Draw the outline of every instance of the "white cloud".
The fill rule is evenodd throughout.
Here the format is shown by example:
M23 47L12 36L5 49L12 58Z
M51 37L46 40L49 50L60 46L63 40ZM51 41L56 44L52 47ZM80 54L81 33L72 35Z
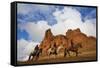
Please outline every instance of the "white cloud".
M80 22L81 20L81 14L79 13L80 12L75 9L71 7L66 7L61 11L57 10L52 14L55 16L58 23L62 23L66 20L70 20L71 21L71 20L75 20L75 22ZM70 22L69 22L69 23L70 23Z
M19 28L22 30L26 30L26 33L27 31L32 39L33 40L37 42L37 41L40 42L43 38L46 30L50 28L51 28L47 23L46 21L38 21L38 23L36 24L32 22L26 23L27 24L22 24L18 25L18 29Z
M82 18L80 12L73 8L69 7L66 7L61 11L58 10L53 13L56 18L57 22L57 24L55 24L52 28L52 30L53 34L57 35L58 34L65 34L65 32L69 29L73 29L80 28L81 31L89 36L92 35L90 36L95 36L96 38L96 19L88 19L90 20L86 19L84 23L82 20Z
M17 60L20 61L24 61L28 60L29 54L33 51L35 46L40 43L34 42L30 42L26 40L22 39L19 40L17 40L17 45L18 43L17 48Z
M80 27L82 32L88 35L88 36L92 36L96 37L96 20L94 19L88 19L90 20L86 20Z
M82 21L81 18L82 20L80 12L75 9L71 7L66 7L62 10L58 10L53 13L53 14L55 17L57 21L57 24L55 24L52 26L48 25L48 22L41 20L43 21L38 21L37 24L33 23L34 22L29 22L25 24L20 25L22 26L19 25L19 28L22 29L26 30L26 32L28 32L31 38L35 41L40 41L38 42L42 41L43 38L46 30L49 28L51 28L52 31L54 35L61 34L65 34L65 32L69 29L73 29L80 28L81 31L89 36L89 35L97 37L96 36L96 19L89 19L85 20L85 22Z
M65 32L66 33L68 29L73 29L80 28L80 30L84 33L88 35L86 36L92 36L96 37L96 22L95 24L96 20L94 19L90 20L86 20L85 22L75 22L75 20L67 20L62 23L59 23L55 25L52 27L52 31L54 35L60 34L64 34L65 36ZM69 22L70 22L70 23L69 24Z

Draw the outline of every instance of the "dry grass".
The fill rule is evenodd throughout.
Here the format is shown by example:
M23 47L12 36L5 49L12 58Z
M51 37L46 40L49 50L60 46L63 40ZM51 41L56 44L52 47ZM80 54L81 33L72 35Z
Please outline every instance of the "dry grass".
M35 61L35 60L28 61L22 62L18 62L19 66L21 64L36 64L40 63L38 64L45 63L53 63L62 62L66 62L79 61L85 61L96 60L96 50L91 50L93 51L88 51L87 53L87 51L79 53L78 57L77 55L76 57L74 53L71 53L71 56L68 56L68 55L65 57L63 57L63 53L58 54L60 55L54 56L56 55L47 56L43 56L43 55L39 57L39 59Z

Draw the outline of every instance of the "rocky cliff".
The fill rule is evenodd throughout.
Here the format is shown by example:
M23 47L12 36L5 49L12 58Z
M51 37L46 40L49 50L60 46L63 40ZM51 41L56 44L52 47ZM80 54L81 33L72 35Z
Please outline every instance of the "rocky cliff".
M46 53L47 51L51 46L51 45L55 43L56 45L56 47L63 46L70 46L71 44L70 45L70 40L72 40L74 44L81 43L82 44L84 48L96 48L96 38L91 36L88 37L87 35L81 32L79 28L73 30L69 29L70 30L66 31L66 35L58 35L54 36L50 29L46 30L44 38L40 44L40 48L44 49L43 50L43 53Z

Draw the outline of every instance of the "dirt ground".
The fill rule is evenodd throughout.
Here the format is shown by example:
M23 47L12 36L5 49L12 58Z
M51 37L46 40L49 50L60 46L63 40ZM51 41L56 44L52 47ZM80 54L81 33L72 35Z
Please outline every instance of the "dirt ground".
M41 55L38 60L34 60L34 59L30 61L18 62L20 61L16 62L20 65L23 64L37 64L50 63L64 62L68 62L79 61L85 61L96 60L96 50L90 50L92 51L88 51L80 52L78 56L75 56L75 53L71 53L71 56L68 56L68 55L65 57L63 57L63 53L61 53L56 56L55 55L45 56Z

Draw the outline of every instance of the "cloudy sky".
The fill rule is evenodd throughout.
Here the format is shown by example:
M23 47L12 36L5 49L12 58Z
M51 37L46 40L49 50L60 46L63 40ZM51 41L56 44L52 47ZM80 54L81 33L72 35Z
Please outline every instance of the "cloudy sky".
M65 36L65 32L69 29L73 29L80 28L80 30L84 33L88 35L86 36L92 36L96 37L96 8L94 7L82 7L70 6L66 6L50 5L43 5L29 4L25 4L19 3L17 6L17 41L18 45L17 49L18 53L17 60L22 61L26 60L29 54L32 50L32 48L34 48L36 44L39 44L42 40L44 36L45 32L49 27L54 35L60 34L64 34Z

